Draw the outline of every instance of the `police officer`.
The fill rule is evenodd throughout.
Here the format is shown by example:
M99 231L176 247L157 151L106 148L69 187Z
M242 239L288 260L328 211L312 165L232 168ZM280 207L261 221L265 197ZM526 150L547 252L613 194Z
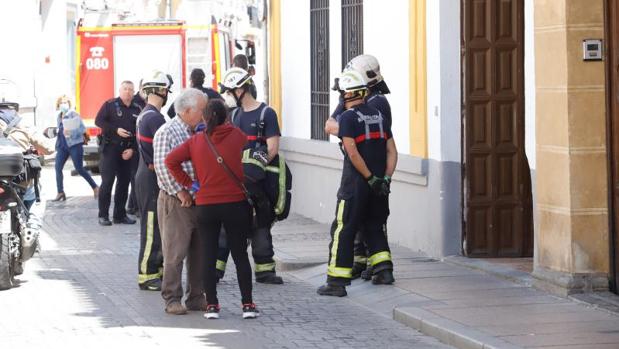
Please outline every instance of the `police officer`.
M374 276L372 280L374 284L390 284L394 282L392 271L393 266L385 232L385 228L389 212L388 201L391 178L397 164L397 152L390 128L380 112L364 102L368 94L367 82L363 75L354 70L343 71L339 79L339 87L346 111L340 115L338 136L342 139L345 155L341 183L338 192L338 202L335 222L332 226L329 261L327 275L327 283L317 290L317 294L331 296L343 296L347 295L345 287L350 284L352 275L354 237L359 228L363 227L370 255L369 262L373 269Z
M196 68L191 71L190 76L190 87L201 90L202 92L206 94L209 100L215 98L222 99L221 95L216 91L212 88L204 87L205 74L203 70L199 68ZM176 115L174 104L172 104L167 111L167 115L171 118L175 117Z
M359 55L352 59L347 65L345 70L354 70L362 74L368 83L369 94L366 98L366 103L370 106L380 111L388 126L391 127L392 121L390 105L385 95L391 93L380 71L380 66L377 59L371 55ZM370 280L372 277L371 267L367 266L367 248L363 234L363 230L360 228L355 237L353 274L352 278L355 279L361 276L363 279ZM338 119L345 110L343 100L340 98L340 102L326 123L325 127L325 131L330 134L336 136L338 135ZM336 85L333 89L337 90Z
M247 143L245 149L260 148L265 150L257 153L263 154L262 160L265 166L278 155L280 132L276 112L264 103L259 102L252 96L253 83L251 75L244 69L235 67L228 70L225 74L220 85L224 100L229 107L234 108L231 121L247 135ZM270 228L274 220L274 216L266 218L268 222L252 232L251 238L252 254L254 259L256 282L271 284L283 284L282 278L276 275L272 237ZM266 197L264 183L253 183L245 182L248 189L261 197ZM224 262L218 256L218 266Z
M128 195L128 190L131 174L131 161L137 150L137 144L135 138L136 120L141 111L139 106L132 102L134 90L134 84L130 81L123 81L120 86L119 97L108 100L101 107L95 119L95 124L102 129L102 147L100 163L100 168L102 179L99 196L99 224L103 226L109 226L113 224L109 219L109 210L111 199L111 193L115 180L116 184L114 202L113 223L118 224L136 224L135 220L127 217L125 207Z
M139 147L140 158L135 180L136 184L136 197L141 216L140 225L140 246L138 272L138 280L139 288L143 290L160 291L163 265L163 258L160 231L157 216L157 203L159 188L154 168L153 152L153 141L156 131L165 123L165 119L160 110L166 103L172 82L172 78L160 71L154 71L142 81L142 92L147 96L146 105L138 118L137 135L137 140Z
M135 177L137 170L139 162L139 151L132 157L132 161L131 182L130 180L131 187L126 210L128 214L136 215L136 217L140 217L140 213L139 213L136 199L135 184ZM138 91L134 95L131 102L139 106L141 110L145 107L146 102L142 90L142 84L143 80L140 80L139 87Z

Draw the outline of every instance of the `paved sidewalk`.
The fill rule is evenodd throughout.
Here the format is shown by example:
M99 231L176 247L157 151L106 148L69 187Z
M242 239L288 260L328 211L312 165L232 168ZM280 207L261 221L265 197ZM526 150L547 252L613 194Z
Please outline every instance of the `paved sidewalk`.
M424 257L409 250L393 245L396 284L392 286L375 286L357 279L348 290L348 299L386 317L392 317L405 324L459 348L576 348L619 349L619 315L597 309L584 303L548 294L523 284L507 280L479 271L454 264L453 257L448 263ZM329 227L298 216L277 225L274 231L274 241L281 266L285 269L298 269L291 273L317 287L325 282ZM299 270L300 264L305 261L313 265L322 261L321 265Z
M367 308L348 299L323 298L316 294L313 286L287 273L281 273L287 283L283 286L255 284L255 298L263 315L255 320L241 320L240 297L232 267L218 288L222 309L222 318L216 321L204 319L200 311L181 316L166 315L163 310L163 302L158 292L139 291L137 287L138 226L115 226L104 228L97 225L96 202L91 196L75 196L91 192L82 178L70 177L67 172L65 177L68 200L64 203L47 203L41 253L28 262L19 287L0 293L0 348L108 348L112 347L149 348L368 348L447 348L435 339L412 330L388 317L377 315ZM44 194L48 199L54 197L53 172L45 168Z

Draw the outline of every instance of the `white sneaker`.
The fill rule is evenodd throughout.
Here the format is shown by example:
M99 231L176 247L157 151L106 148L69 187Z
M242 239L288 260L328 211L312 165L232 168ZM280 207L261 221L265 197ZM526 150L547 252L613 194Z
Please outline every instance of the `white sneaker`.
M207 307L204 317L207 319L219 319L220 306L217 304L208 304Z

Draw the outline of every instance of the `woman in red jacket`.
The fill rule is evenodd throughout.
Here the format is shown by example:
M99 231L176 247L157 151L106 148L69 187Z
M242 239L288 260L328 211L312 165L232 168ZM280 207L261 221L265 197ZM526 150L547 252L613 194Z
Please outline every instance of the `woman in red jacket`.
M182 163L191 160L200 185L195 198L200 232L205 237L206 269L205 289L207 297L207 309L204 315L207 319L219 319L219 306L216 290L216 262L220 229L223 223L226 234L227 242L236 266L237 276L242 298L243 318L255 318L259 314L252 299L252 272L247 253L247 236L251 228L251 210L241 184L243 173L241 160L243 148L247 139L245 134L229 122L226 108L223 102L214 98L208 103L204 118L206 130L196 134L182 145L176 148L166 157L165 164L178 182L188 188L192 188L192 180L182 169ZM209 145L209 141L220 157L219 159ZM225 166L229 168L230 173L226 170ZM220 163L221 159L225 164Z

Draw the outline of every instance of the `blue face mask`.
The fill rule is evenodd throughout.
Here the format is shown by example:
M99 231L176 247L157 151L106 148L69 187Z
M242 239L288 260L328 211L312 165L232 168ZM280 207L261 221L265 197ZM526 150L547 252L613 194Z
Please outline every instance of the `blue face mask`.
M202 122L198 124L195 128L195 132L199 132L204 130L206 129L206 125Z
M69 110L69 104L67 103L64 103L60 104L59 108L62 113L67 113Z

